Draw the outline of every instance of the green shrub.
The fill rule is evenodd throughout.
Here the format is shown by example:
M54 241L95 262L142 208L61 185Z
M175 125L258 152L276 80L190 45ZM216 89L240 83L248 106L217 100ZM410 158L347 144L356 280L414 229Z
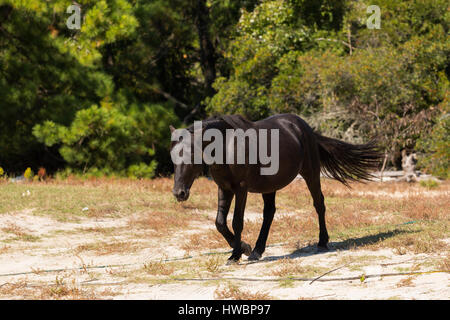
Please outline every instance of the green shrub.
M34 176L34 174L31 168L29 167L25 170L24 174L24 178L28 180L32 180Z
M437 121L432 130L431 135L426 135L419 140L416 147L426 152L424 156L419 158L418 165L438 177L446 179L450 177L450 113L444 113Z
M237 27L237 32L226 51L232 70L229 77L218 77L214 84L217 94L207 101L207 111L211 114L240 113L255 121L275 113L294 113L300 115L323 134L357 143L376 137L381 147L393 154L405 148L413 148L417 139L430 130L437 108L444 100L450 84L446 70L449 64L450 44L447 40L448 16L437 13L447 9L447 3L441 0L432 2L375 0L382 9L382 29L372 31L366 27L366 5L359 1L319 1L317 15L309 11L316 6L313 1L264 0L251 12L243 12ZM311 18L317 23L309 23Z
M156 161L152 161L149 166L148 164L142 163L131 165L128 169L127 173L128 177L133 178L150 178L154 176L154 173L157 165Z
M128 111L120 111L109 103L103 103L100 107L95 105L90 108L78 111L73 121L69 127L64 126L48 121L34 127L33 132L37 139L48 146L59 145L59 152L69 166L69 171L65 174L80 173L92 176L128 176L140 178L150 178L154 176L157 163L155 159L155 149L167 143L168 134L163 134L163 128L168 132L169 123L173 122L174 115L169 111L160 106L144 106L140 112Z
M440 184L436 181L431 179L429 180L424 180L420 181L420 185L428 189L433 189L438 188Z

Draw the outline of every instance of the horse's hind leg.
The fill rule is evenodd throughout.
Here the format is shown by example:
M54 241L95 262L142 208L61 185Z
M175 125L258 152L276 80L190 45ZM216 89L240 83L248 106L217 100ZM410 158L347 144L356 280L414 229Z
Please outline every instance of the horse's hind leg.
M325 215L326 208L324 202L324 197L321 190L320 175L320 169L312 170L306 170L305 171L303 167L300 173L304 178L311 194L313 199L313 203L318 216L320 232L319 233L319 240L318 247L319 251L324 251L328 250L328 246L327 246L329 239L328 233L326 228Z
M275 198L276 192L267 194L263 194L264 205L263 214L263 223L260 232L259 236L254 249L248 259L251 260L259 260L264 252L266 247L266 244L271 224L276 210L275 203Z

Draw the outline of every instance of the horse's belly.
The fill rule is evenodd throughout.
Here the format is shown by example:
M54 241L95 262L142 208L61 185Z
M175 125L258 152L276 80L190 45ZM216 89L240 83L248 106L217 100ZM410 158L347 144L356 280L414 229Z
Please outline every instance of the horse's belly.
M301 164L300 160L296 162L292 162L288 165L286 164L282 165L280 161L280 166L279 170L276 174L272 175L265 175L257 174L251 175L247 181L247 188L249 192L256 193L268 193L273 192L279 190L283 188L292 182L297 176L299 172Z
M252 169L253 172L247 176L247 187L249 192L260 193L270 193L282 189L293 181L299 173L303 160L304 156L301 144L298 138L280 131L279 155L278 160L278 170L272 174L264 175L262 174L261 167Z
M257 184L250 181L247 187L248 191L254 193L269 193L274 192L283 188L290 184L294 180L298 174L298 172L288 176L277 179L272 176L263 176L258 179Z

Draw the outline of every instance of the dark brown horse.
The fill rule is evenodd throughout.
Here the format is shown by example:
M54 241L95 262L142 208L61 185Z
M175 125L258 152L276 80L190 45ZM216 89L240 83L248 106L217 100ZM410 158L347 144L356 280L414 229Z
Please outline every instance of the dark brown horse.
M329 238L326 227L324 197L321 190L320 172L347 185L348 181L367 180L371 177L370 172L378 166L381 156L374 142L356 145L325 137L317 133L301 118L292 114L280 114L255 122L249 121L239 115L215 117L203 121L201 130L214 129L218 130L225 135L226 131L230 129L256 130L265 129L278 129L278 138L279 170L273 175L261 175L261 168L268 167L259 162L255 164L223 164L215 163L208 165L210 174L213 179L218 186L218 209L216 221L216 227L233 249L229 263L237 262L243 254L249 256L249 260L259 260L265 250L268 235L275 211L275 198L276 192L289 184L299 174L304 178L311 194L318 217L320 230L318 246L318 250L328 250L327 245ZM255 247L252 252L251 246L241 240L241 234L243 229L244 213L248 192L261 193L264 201L263 222ZM195 180L203 171L205 163L200 164L181 164L175 165L174 185L173 192L178 201L188 200L190 188ZM233 197L235 197L235 206L232 224L233 234L227 226L227 217ZM201 147L203 151L210 142L202 142ZM187 128L190 134L194 135L194 126ZM269 153L273 151L269 142L267 142ZM171 151L178 142L175 141L171 146ZM269 141L271 134L263 137ZM224 147L223 152L227 152L228 148ZM248 161L248 151L245 159ZM176 129L171 127L172 132Z

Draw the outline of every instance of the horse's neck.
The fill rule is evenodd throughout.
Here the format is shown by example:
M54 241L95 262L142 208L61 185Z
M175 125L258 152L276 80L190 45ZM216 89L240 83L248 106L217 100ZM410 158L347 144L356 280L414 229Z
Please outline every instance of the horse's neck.
M232 127L222 119L216 119L205 123L205 125L203 127L203 131L210 129L216 129L222 132L223 133L225 133L226 129L231 129Z
M253 127L254 124L240 115L225 115L220 118L234 129L243 129L244 131L252 127Z

